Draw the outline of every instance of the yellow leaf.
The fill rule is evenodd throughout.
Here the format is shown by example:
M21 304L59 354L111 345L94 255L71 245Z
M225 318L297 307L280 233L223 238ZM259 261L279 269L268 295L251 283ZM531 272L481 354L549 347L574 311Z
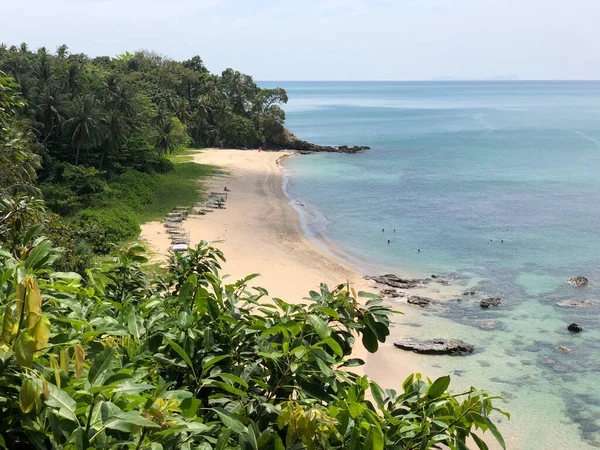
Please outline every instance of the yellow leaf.
M14 352L18 362L23 367L31 367L33 362L33 357L35 350L35 341L33 337L27 332L22 332L17 338L14 345Z
M69 373L69 358L68 349L61 349L60 352L60 369L68 375Z
M16 336L18 332L18 317L19 316L15 317L13 307L8 305L5 310L3 321L2 338L3 343L8 346Z
M48 384L48 383L45 379L43 382L43 391L45 399L48 400L50 397L50 390ZM59 388L60 390L60 387Z
M83 374L84 370L84 367L85 353L82 347L78 344L75 348L75 374L76 378L80 378Z
M38 284L33 278L29 277L29 288L27 294L26 304L27 324L27 329L32 329L35 325L39 319L42 313L41 304L42 306L42 298L40 290Z
M35 340L35 351L41 351L47 347L50 334L50 322L47 316L42 316L37 322L33 330L33 336Z
M33 382L27 377L23 382L19 394L19 402L20 408L23 413L28 413L32 411L35 406L36 400L38 393L37 389Z
M61 381L58 362L57 363L56 358L52 355L50 355L49 359L51 368L54 370L55 382L58 388L60 389L61 387Z
M17 321L20 320L21 315L25 302L26 292L27 294L28 280L32 277L28 276L17 286L16 305L16 313Z

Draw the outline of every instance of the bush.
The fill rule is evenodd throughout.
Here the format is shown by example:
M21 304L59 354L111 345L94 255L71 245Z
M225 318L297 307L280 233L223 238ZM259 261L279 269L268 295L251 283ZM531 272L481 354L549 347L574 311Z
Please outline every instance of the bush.
M83 211L79 213L71 219L74 226L81 231L81 233L86 239L95 253L108 253L114 248L114 243L118 243L134 239L140 234L140 228L134 214L129 210L124 207L106 207L108 208L92 209Z
M0 443L3 448L22 449L192 449L270 450L283 449L432 449L436 448L465 449L467 440L473 438L480 448L488 448L474 431L490 431L504 447L502 438L489 415L496 410L489 395L473 388L461 394L450 394L448 375L432 382L418 374L410 377L396 391L384 390L365 376L354 375L351 368L365 363L350 356L356 338L361 338L371 352L389 335L389 309L371 294L355 293L345 284L330 290L324 285L311 293L309 305L292 305L278 299L266 300L265 289L247 289L252 276L226 286L219 277L220 252L203 244L186 256L175 258L165 278L150 278L142 266L146 261L138 245L113 252L113 263L103 269L94 268L87 287L74 274L52 273L48 265L56 251L42 238L25 261L17 261L0 249L0 314L4 315L0 346Z

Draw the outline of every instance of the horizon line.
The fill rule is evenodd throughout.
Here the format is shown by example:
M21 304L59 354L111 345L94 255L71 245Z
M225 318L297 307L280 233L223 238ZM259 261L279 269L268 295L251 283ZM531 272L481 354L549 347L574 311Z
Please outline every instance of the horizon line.
M345 79L336 80L332 79L318 80L320 79L308 79L304 80L294 79L267 79L255 80L258 82L430 82L434 83L447 82L457 83L474 82L490 82L494 83L511 82L600 82L600 79L522 79L518 78L514 79L450 79L381 79L363 79L359 80Z

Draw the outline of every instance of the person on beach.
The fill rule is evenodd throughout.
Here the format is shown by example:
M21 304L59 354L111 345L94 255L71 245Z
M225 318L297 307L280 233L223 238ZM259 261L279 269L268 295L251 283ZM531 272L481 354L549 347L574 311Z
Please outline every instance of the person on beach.
M389 240L386 242L389 244L392 242Z
M261 152L262 151L262 147L261 145L258 149L258 152Z
M382 232L384 232L384 229L382 227Z

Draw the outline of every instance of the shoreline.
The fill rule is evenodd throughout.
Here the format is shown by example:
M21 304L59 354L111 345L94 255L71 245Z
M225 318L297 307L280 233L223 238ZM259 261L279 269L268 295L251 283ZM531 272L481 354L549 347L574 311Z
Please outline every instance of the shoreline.
M184 228L190 233L190 245L195 245L202 239L221 249L227 261L222 265L222 274L228 274L227 283L253 273L261 273L260 277L253 280L248 287L260 286L266 289L271 297L277 297L291 303L303 303L310 290L318 290L320 283L324 283L331 287L349 281L357 291L379 292L374 282L362 279L364 274L330 249L325 250L303 232L300 212L292 204L293 200L286 195L283 184L284 174L279 162L296 153L289 151L266 151L207 149L194 154L194 162L222 167L228 174L216 174L203 183L207 191L222 190L225 185L230 189L226 209L214 211L203 216L192 216L184 222ZM398 388L407 376L415 372L422 372L421 355L395 349L390 341L380 346L376 360L356 340L355 355L367 363L358 369L376 381L385 380L390 369L385 362L401 358L402 364L393 370L395 380L393 384ZM170 243L162 223L156 221L143 224L140 238L150 244L159 260L165 260Z

